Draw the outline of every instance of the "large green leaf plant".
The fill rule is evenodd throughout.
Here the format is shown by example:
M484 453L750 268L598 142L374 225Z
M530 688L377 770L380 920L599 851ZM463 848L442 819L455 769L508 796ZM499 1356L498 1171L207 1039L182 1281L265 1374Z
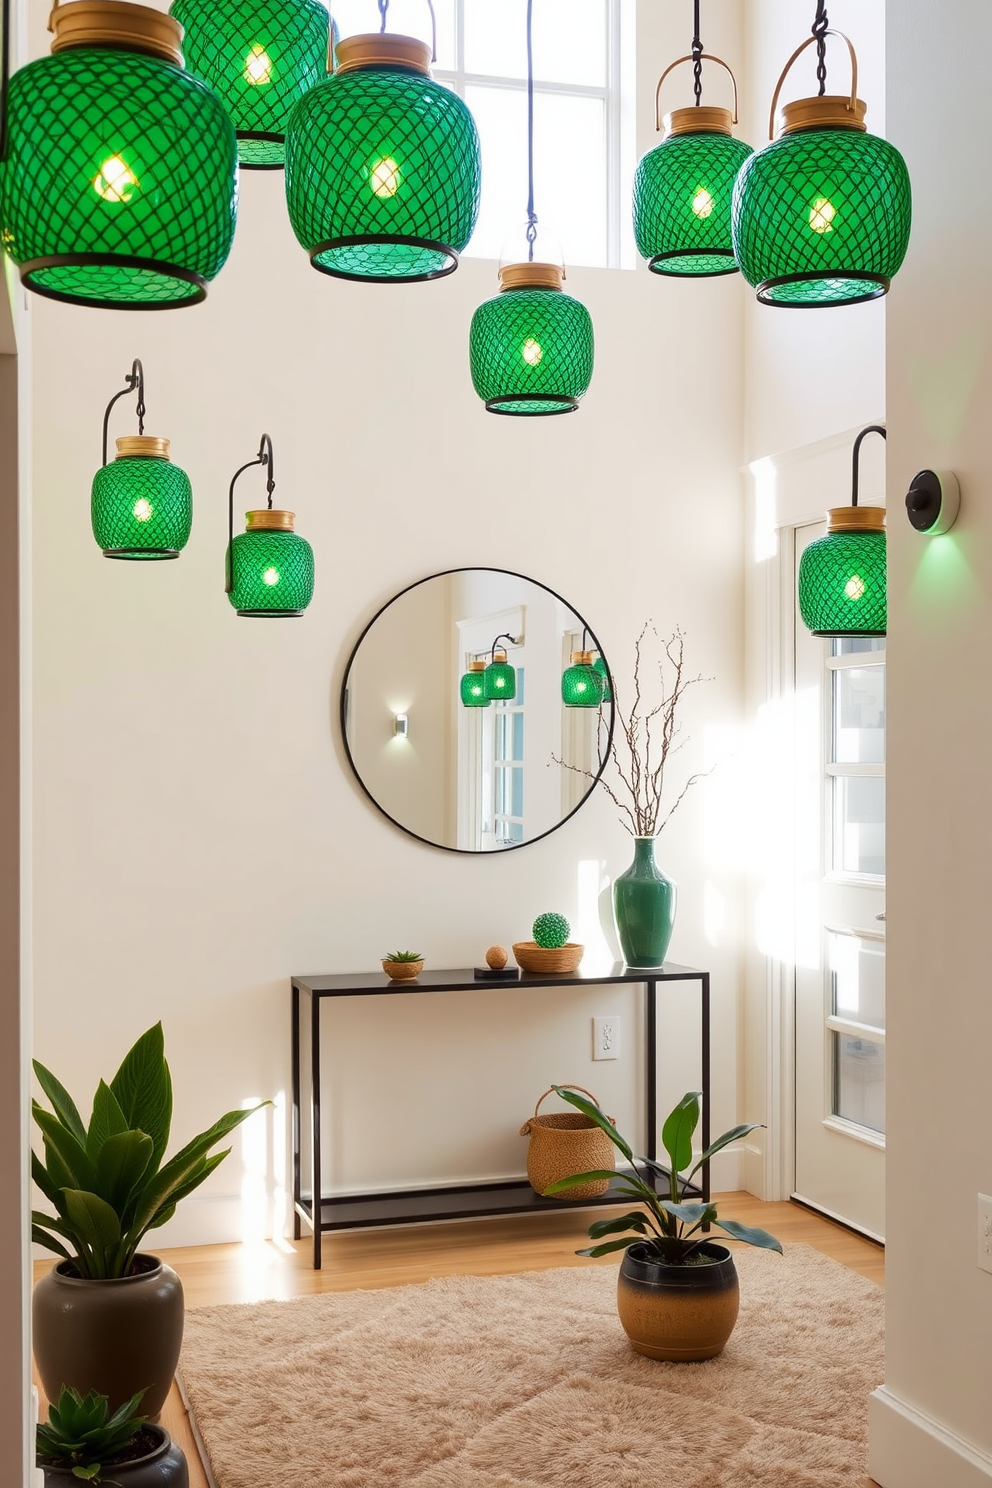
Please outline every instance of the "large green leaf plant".
M704 1259L699 1248L712 1238L706 1228L715 1225L731 1238L761 1248L782 1252L782 1244L765 1230L718 1218L715 1203L685 1203L684 1196L688 1184L705 1161L758 1127L757 1123L737 1125L710 1144L693 1165L692 1138L699 1120L701 1093L689 1091L665 1120L661 1139L670 1159L669 1169L645 1157L637 1157L606 1115L593 1102L571 1090L555 1087L556 1093L600 1127L630 1164L630 1170L599 1170L573 1175L555 1182L544 1191L549 1195L565 1194L571 1189L594 1180L613 1179L625 1197L644 1206L618 1217L592 1223L588 1235L598 1243L575 1253L594 1257L640 1245L651 1259L674 1265L697 1264ZM638 1171L639 1164L649 1174L662 1175L669 1183L669 1197L660 1197L652 1183Z
M55 1211L55 1215L33 1212L32 1239L71 1263L82 1279L117 1279L128 1275L144 1234L170 1220L178 1203L199 1186L232 1150L211 1153L211 1149L252 1114L252 1109L230 1111L163 1164L171 1128L173 1097L161 1023L157 1023L135 1042L109 1085L101 1079L95 1095L89 1124L86 1128L70 1095L52 1073L36 1060L34 1070L52 1111L33 1100L33 1116L41 1132L44 1160L32 1151L32 1176Z

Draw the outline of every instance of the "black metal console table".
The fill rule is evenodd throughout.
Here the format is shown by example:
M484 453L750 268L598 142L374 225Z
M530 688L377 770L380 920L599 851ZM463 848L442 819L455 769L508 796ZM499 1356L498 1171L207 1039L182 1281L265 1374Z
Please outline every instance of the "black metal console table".
M301 1239L301 1221L313 1231L313 1268L321 1267L321 1235L323 1231L566 1208L568 1202L535 1194L525 1178L403 1190L323 1196L321 1173L320 1105L321 1002L324 998L405 996L443 992L490 995L521 984L529 988L638 983L646 988L646 1157L657 1158L657 991L658 983L698 981L701 995L701 1137L704 1151L710 1143L710 975L699 969L668 963L656 970L629 969L618 963L609 973L557 976L521 975L518 981L476 980L471 969L424 972L413 982L392 982L382 973L292 976L292 1069L294 1238ZM301 1114L301 995L310 999L310 1066L309 1121L311 1137L310 1199L302 1191ZM701 1169L701 1185L688 1191L707 1200L710 1195L709 1163ZM583 1200L580 1205L625 1203L624 1195L610 1190L599 1199ZM667 1194L663 1177L658 1175L659 1191Z

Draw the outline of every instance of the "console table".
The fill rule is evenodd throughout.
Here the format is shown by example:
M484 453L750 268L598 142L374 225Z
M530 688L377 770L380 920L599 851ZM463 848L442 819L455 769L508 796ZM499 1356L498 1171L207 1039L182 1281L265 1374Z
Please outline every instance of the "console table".
M701 996L701 1136L704 1151L710 1144L710 975L699 969L668 963L656 970L630 969L619 963L608 973L547 976L521 973L517 980L476 980L471 969L424 971L415 981L393 982L383 973L292 976L292 1110L294 1238L301 1239L301 1221L313 1231L313 1269L320 1269L322 1231L568 1208L568 1201L536 1195L526 1178L412 1189L323 1196L321 1173L321 1002L326 998L408 996L457 992L489 997L521 984L530 988L636 983L644 986L646 1001L646 1158L657 1158L657 987L662 982L698 982ZM303 1196L301 1138L301 998L309 998L310 1036L310 1066L308 1117L311 1139L310 1198ZM689 1196L710 1199L709 1163L701 1168L701 1184L686 1191ZM598 1199L583 1199L578 1207L630 1202L612 1189ZM667 1197L666 1176L657 1174L658 1191Z

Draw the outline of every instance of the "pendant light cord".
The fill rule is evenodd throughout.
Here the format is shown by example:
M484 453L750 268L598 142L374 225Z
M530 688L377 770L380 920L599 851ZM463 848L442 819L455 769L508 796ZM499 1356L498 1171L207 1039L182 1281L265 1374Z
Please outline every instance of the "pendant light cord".
M528 192L526 237L528 245L528 261L533 262L538 220L535 212L534 193L534 78L533 55L533 0L527 0L526 33L527 68L528 138Z
M104 466L108 463L108 440L110 415L117 401L137 388L138 400L136 409L139 427L139 435L143 435L145 413L143 368L140 360L134 359L130 373L125 378L125 387L112 398L106 408L103 423L102 462Z
M828 28L828 20L826 10L826 0L817 0L817 8L816 15L812 28L812 33L817 42L817 69L816 73L819 85L819 96L824 96L825 92L827 75L826 68L826 36Z
M852 494L852 506L857 507L858 503L859 487L860 450L863 442L867 435L874 433L880 434L883 439L887 439L887 432L885 426L879 425L871 425L863 429L856 438L853 449Z
M267 433L262 434L257 456L243 465L235 472L229 487L229 537L226 556L226 569L225 592L231 594L233 587L233 568L232 559L234 530L233 519L234 491L237 481L244 472L256 466L261 466L267 470L266 490L267 494L267 509L272 510L275 484L274 473L274 459L272 441Z
M702 64L703 46L700 34L701 27L700 18L700 0L694 0L694 32L691 47L691 51L694 67L694 85L695 105L700 107L702 92Z

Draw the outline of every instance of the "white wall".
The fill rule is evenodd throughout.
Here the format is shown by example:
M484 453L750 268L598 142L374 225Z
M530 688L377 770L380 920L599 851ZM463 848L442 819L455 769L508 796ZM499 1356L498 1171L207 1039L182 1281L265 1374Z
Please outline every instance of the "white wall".
M904 152L914 186L914 225L909 254L888 310L890 536L889 541L888 996L887 1379L871 1421L871 1471L884 1488L921 1488L925 1482L960 1488L992 1483L992 1276L977 1269L977 1193L992 1193L992 1105L989 1100L992 1005L988 993L988 825L992 812L988 746L992 709L986 678L992 637L992 453L988 413L992 392L987 254L992 208L987 194L977 191L992 13L981 0L950 0L938 8L921 0L898 0L888 12L889 115L892 138ZM947 466L959 474L963 493L960 519L950 535L932 540L915 534L901 512L901 498L915 470ZM953 109L927 106L937 100L954 100Z
M161 1016L177 1091L175 1137L183 1140L232 1104L288 1091L290 973L374 968L385 946L417 942L434 966L473 965L491 942L525 937L536 912L559 907L587 934L595 930L597 887L630 861L630 842L606 801L596 799L550 839L511 853L469 859L426 848L388 825L351 778L337 732L343 665L364 623L394 592L429 572L480 562L525 572L557 589L591 620L621 677L643 618L686 629L689 664L717 679L686 705L687 769L724 750L741 720L741 286L735 279L677 284L630 272L574 270L568 284L591 310L597 333L597 375L582 410L568 418L517 421L485 415L468 379L467 332L474 306L495 290L494 265L468 260L445 282L405 287L347 285L312 272L287 223L279 174L246 174L234 253L201 308L148 316L99 312L35 300L35 751L37 1053L84 1100L140 1031ZM329 1159L337 1183L416 1182L522 1169L521 1122L551 1080L589 1084L639 1141L642 1077L632 1038L640 1001L632 990L566 992L509 990L337 1006L327 1020ZM194 536L179 562L151 566L104 562L90 537L88 506L104 404L138 354L147 370L148 432L166 434L195 488ZM720 775L689 798L667 833L659 856L682 890L671 956L714 972L714 1131L737 1120L738 864L721 837ZM269 625L236 618L223 593L227 482L266 429L276 442L279 499L293 509L316 554L316 598L303 620ZM162 1244L225 1238L240 1233L240 1151L160 1236ZM653 144L653 88L665 63L684 49L689 25L641 4L638 67L640 148ZM698 1077L696 996L672 991L664 1000L663 1098L677 1099ZM624 1018L625 1057L591 1067L590 1017L616 1011ZM737 6L712 0L706 41L730 59L739 54ZM285 1169L285 1119L277 1113L267 1154L264 1206L271 1217ZM733 1186L737 1168L730 1158L717 1177Z

